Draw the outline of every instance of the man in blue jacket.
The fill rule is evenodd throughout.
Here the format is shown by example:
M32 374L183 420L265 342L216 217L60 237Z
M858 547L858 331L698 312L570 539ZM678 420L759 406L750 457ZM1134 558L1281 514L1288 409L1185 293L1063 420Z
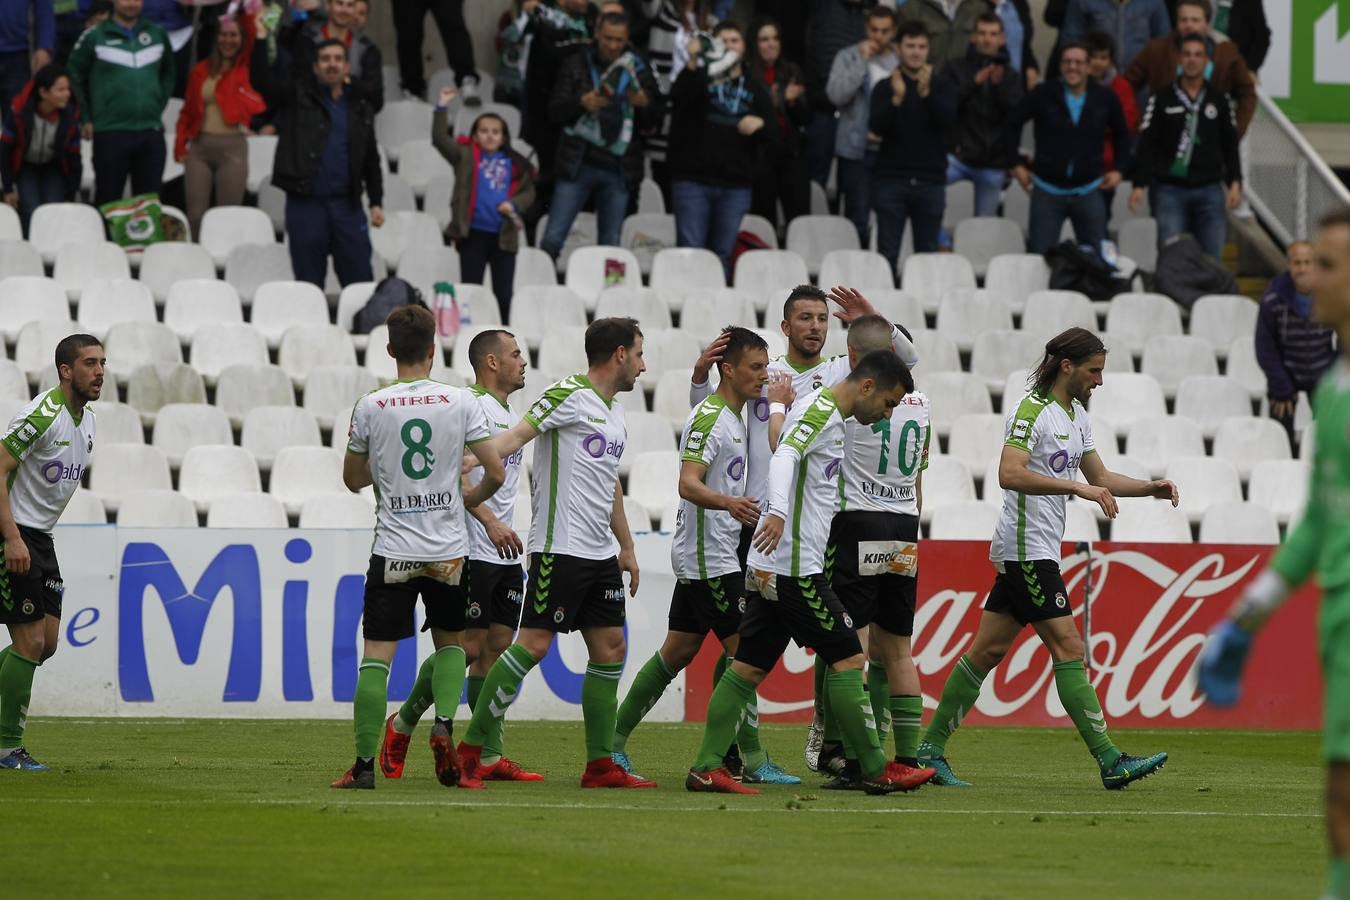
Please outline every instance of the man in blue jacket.
M1121 105L1114 92L1089 78L1087 46L1080 41L1066 42L1060 58L1061 80L1043 82L1025 96L1005 123L1004 138L1009 159L1018 161L1018 143L1024 122L1034 120L1036 154L1030 166L1017 161L1010 174L1031 194L1028 251L1042 255L1057 243L1065 219L1072 221L1077 242L1099 250L1106 237L1106 212L1098 192L1116 189L1131 157L1127 129ZM1109 134L1114 145L1114 169L1105 171L1102 151Z
M1070 42L1083 39L1090 30L1103 30L1113 37L1117 51L1117 58L1122 69L1133 61L1149 40L1169 34L1173 24L1164 0L1069 0L1060 37L1064 47Z
M7 108L35 72L52 61L55 42L55 22L52 0L0 0L0 108ZM30 44L30 13L34 27L34 39Z

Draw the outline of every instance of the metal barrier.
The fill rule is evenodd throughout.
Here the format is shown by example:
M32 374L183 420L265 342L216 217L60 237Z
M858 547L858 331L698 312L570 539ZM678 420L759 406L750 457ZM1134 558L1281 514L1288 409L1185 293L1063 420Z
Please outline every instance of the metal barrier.
M1258 106L1244 140L1242 153L1246 199L1259 218L1283 244L1308 238L1323 214L1333 207L1350 204L1350 192L1268 95L1258 87Z

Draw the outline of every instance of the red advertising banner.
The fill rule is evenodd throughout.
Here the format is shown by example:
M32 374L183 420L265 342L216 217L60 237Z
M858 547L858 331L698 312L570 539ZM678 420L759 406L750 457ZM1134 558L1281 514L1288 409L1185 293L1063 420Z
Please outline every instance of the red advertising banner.
M1224 711L1205 704L1191 673L1209 629L1221 619L1246 585L1263 568L1274 547L1185 544L1134 544L1102 542L1092 548L1090 674L1109 722L1128 727L1317 729L1321 727L1321 683L1315 630L1318 591L1306 586L1271 620L1256 643L1247 668L1240 705ZM986 542L923 542L913 648L928 711L934 709L952 667L972 643L980 612L995 577ZM998 668L989 675L967 724L1046 725L1069 723L1055 690L1050 654L1028 626ZM810 721L813 702L813 653L792 645L760 689L760 715L769 721ZM686 721L704 720L717 644L709 640L686 674ZM1084 626L1085 553L1067 553L1061 562L1079 630Z

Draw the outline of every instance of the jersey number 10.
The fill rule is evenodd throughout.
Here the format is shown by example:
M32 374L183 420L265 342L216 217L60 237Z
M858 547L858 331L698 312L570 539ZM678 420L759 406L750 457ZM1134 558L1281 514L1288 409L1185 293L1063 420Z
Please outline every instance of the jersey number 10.
M911 419L904 423L899 435L900 451L898 459L898 466L902 475L909 476L913 474L921 453L919 437L920 429L918 422ZM890 419L882 419L871 425L871 431L882 436L877 472L878 476L884 476L888 469L890 446L892 432ZM908 451L913 448L912 454Z

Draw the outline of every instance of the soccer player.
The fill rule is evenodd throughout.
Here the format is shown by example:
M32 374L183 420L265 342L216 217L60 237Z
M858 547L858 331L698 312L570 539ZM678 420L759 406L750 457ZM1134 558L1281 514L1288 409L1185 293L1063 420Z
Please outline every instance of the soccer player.
M593 321L584 334L589 371L567 377L548 388L521 420L500 438L502 456L509 456L537 437L533 475L530 573L518 637L489 671L459 754L471 774L495 763L485 748L530 670L546 655L557 634L580 630L590 654L582 689L587 764L581 779L582 787L653 788L655 783L623 771L612 759L618 686L626 650L624 634L625 597L622 573L629 573L629 593L636 595L640 575L632 537L624 514L618 470L626 439L623 410L615 395L633 389L644 368L642 331L632 318L604 318Z
M1271 566L1254 579L1223 624L1215 630L1200 660L1199 685L1213 703L1226 706L1237 702L1242 667L1256 633L1287 598L1316 571L1322 597L1319 627L1320 654L1324 672L1324 721L1323 754L1327 761L1326 820L1331 856L1324 896L1336 900L1350 899L1350 549L1350 365L1350 258L1350 207L1329 212L1321 221L1315 249L1317 269L1311 311L1314 319L1336 330L1343 356L1322 380L1313 397L1315 439L1308 504L1302 517L1272 561Z
M388 315L388 354L396 360L398 380L361 398L354 407L342 480L352 492L374 483L378 500L374 544L366 578L363 614L364 647L354 698L355 763L331 787L347 789L374 789L374 759L386 710L389 668L399 640L413 636L415 604L420 594L435 649L429 677L437 717L430 736L437 778L444 786L482 787L473 777L462 778L452 736L452 722L464 682L466 665L462 642L467 597L462 582L468 545L464 513L492 496L505 480L504 467L479 404L471 393L432 380L429 376L439 347L434 316L424 307L409 305L396 308ZM468 492L461 492L461 461L466 447L485 469L481 481Z
M824 551L835 507L844 443L845 420L852 416L865 426L886 419L914 384L908 370L890 349L867 354L840 385L824 387L795 408L771 462L766 513L761 519L747 562L747 600L736 658L716 686L708 708L707 723L700 752L686 780L687 790L726 793L759 793L735 781L721 761L755 697L756 687L779 660L790 639L814 650L831 667L825 679L832 709L859 758L866 792L881 793L912 789L932 777L934 772L909 768L884 758L863 684L864 655L851 619L834 594L824 574Z
M863 316L876 314L875 308L856 290L836 285L828 294L813 285L799 285L790 292L785 302L780 327L789 347L785 356L771 360L768 370L772 381L750 407L747 423L748 455L746 493L765 501L770 458L774 452L769 439L771 399L790 402L792 397L802 397L845 378L851 368L846 355L825 359L821 355L829 325L831 300L840 308L833 315L848 324ZM818 658L815 670L816 710L807 741L806 762L814 771L824 734L823 703L826 666ZM691 387L691 406L696 406L709 395L708 374L719 358L724 337L717 338L694 364ZM909 335L902 327L892 326L891 338L894 351L906 366L912 368L919 359ZM754 528L742 528L738 557L744 563ZM791 381L785 397L778 393L783 377ZM720 680L723 663L714 676ZM768 396L774 390L776 398Z
M866 678L881 745L885 746L887 732L894 726L897 762L917 768L917 747L922 716L922 697L910 646L916 602L921 479L927 460L930 433L927 395L910 391L888 417L866 425L852 418L845 423L845 442L838 510L833 519L826 555L826 573L839 600L852 619L869 660ZM816 770L837 773L826 788L849 789L860 785L860 773L856 759L846 756L836 720L825 706L824 739ZM854 365L866 353L891 347L891 325L878 315L856 319L848 330L848 358ZM769 432L773 437L778 413L773 413Z
M468 512L470 548L466 577L468 604L462 641L468 667L467 695L470 711L475 707L486 673L509 645L519 622L524 588L524 573L517 559L523 547L509 523L513 520L523 453L518 451L504 458L505 482L492 497ZM468 345L468 358L475 371L475 382L469 389L477 398L492 434L502 434L521 419L508 405L508 396L524 387L527 359L512 333L498 329L480 332ZM381 771L389 778L401 778L410 736L423 713L433 704L432 682L435 655L424 660L413 689L403 706L387 720L380 752ZM538 781L544 776L527 771L502 754L500 730L495 731L488 745L497 762L480 770L479 780ZM471 482L481 478L481 467L470 472Z
M1107 470L1096 450L1085 406L1093 389L1102 383L1107 350L1095 334L1075 326L1048 341L1043 359L1030 378L1030 388L1008 415L998 474L1004 498L989 555L997 573L970 650L961 657L945 684L940 702L918 749L920 763L938 769L935 785L970 786L954 775L945 757L945 744L977 699L984 677L1004 658L1022 628L1030 623L1051 654L1056 688L1061 702L1098 765L1104 788L1117 790L1158 770L1168 758L1165 752L1142 758L1121 753L1108 735L1106 719L1083 667L1084 649L1058 563L1069 495L1096 503L1110 519L1118 514L1117 497L1152 497L1178 503L1178 488L1168 480L1140 481ZM1080 468L1086 483L1077 480Z
M0 769L43 772L49 768L33 758L22 744L35 669L57 651L62 609L63 583L51 533L90 462L95 434L95 414L86 404L100 398L106 360L100 341L90 334L72 334L60 340L54 353L59 385L29 402L9 424L1 441L7 453L0 453L0 541L3 545L4 566L0 568L0 619L8 628L11 644L0 652Z
M746 433L742 418L743 406L758 397L767 376L767 342L747 328L731 327L723 331L726 338L719 365L721 378L717 391L691 411L682 431L679 488L681 499L671 551L672 566L677 582L671 601L668 633L661 649L640 669L618 712L613 756L616 763L631 773L633 765L626 752L627 739L678 673L691 663L710 630L722 644L729 659L735 656L744 595L744 580L736 549L741 527L759 521L758 498L745 495ZM744 781L755 783L799 784L801 779L787 774L767 757L758 740L757 707L752 697L740 735L740 750L744 755Z

